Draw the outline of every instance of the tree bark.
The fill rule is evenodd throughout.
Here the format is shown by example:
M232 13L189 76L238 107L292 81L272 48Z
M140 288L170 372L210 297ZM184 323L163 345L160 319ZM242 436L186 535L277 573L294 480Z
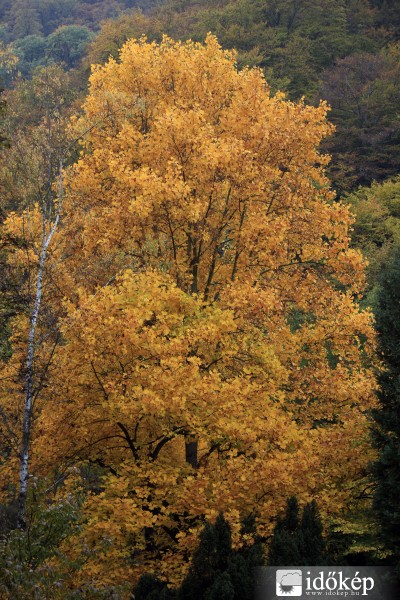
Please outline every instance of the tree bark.
M25 382L25 399L23 417L22 436L20 458L20 488L18 502L18 527L24 530L26 526L25 517L25 510L27 491L29 472L28 468L29 464L29 448L31 424L33 401L33 376L35 352L35 337L42 295L43 283L43 273L46 254L46 245L44 242L40 258L36 286L36 290L34 307L31 315L28 341Z
M191 465L194 469L198 469L198 440L193 436L187 436L185 439L185 459L187 463Z
M25 397L23 415L22 435L20 457L20 484L18 502L18 509L17 524L19 529L24 530L26 526L25 513L28 488L29 468L29 450L33 404L34 363L35 357L35 341L37 325L42 297L44 268L49 245L58 225L62 208L63 198L63 186L62 175L63 163L61 159L59 169L59 202L56 216L49 232L47 232L47 220L46 211L43 212L43 229L42 246L39 261L36 283L35 299L33 308L30 319L30 325L28 339L25 382Z

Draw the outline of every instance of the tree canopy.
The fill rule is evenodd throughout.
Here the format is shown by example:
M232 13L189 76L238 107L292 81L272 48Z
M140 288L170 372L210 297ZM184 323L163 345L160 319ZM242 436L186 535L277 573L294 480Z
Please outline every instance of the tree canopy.
M158 3L130 0L0 0L0 75L2 82L0 157L0 594L20 599L128 598L133 589L141 597L172 599L181 595L223 599L246 598L238 578L248 577L249 551L262 541L265 561L298 564L392 564L396 562L398 459L396 335L399 231L399 4L388 0L170 0ZM242 527L249 514L254 527Z
M348 232L352 219L346 206L333 202L324 171L327 160L316 147L330 131L323 102L317 109L272 95L259 69L236 70L234 53L222 50L212 35L204 45L163 40L161 44L133 41L126 43L119 58L93 70L83 116L75 122L76 133L83 132L81 159L68 171L65 213L48 266L50 277L43 299L58 315L62 340L55 348L43 340L43 358L52 356L35 421L33 471L43 476L81 464L97 464L102 470L101 492L89 495L84 508L85 524L77 538L65 541L67 554L78 559L85 547L91 548L75 584L89 579L100 586L131 581L157 558L159 572L172 583L180 580L185 570L185 558L193 549L204 518L213 519L222 509L231 526L234 544L241 544L240 521L253 508L261 535L271 530L271 517L294 491L301 499L316 498L325 517L354 504L351 482L362 478L369 455L366 411L374 404L371 366L373 341L370 313L361 311L354 300L364 287L364 269L360 254L349 247ZM2 404L11 414L18 389L19 355L16 346L13 358L6 366L7 384L2 390ZM15 237L23 235L24 215L11 214L3 227ZM32 239L40 230L36 210L30 213ZM12 259L25 261L24 250L16 251ZM354 456L354 442L363 449Z

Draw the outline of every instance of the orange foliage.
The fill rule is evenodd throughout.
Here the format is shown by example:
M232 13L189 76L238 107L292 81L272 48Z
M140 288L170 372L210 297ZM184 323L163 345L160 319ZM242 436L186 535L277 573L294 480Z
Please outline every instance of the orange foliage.
M129 582L150 566L174 582L180 578L205 516L212 519L222 509L233 528L235 543L240 543L240 519L254 510L261 533L269 533L273 517L292 493L304 502L316 497L325 518L341 513L355 502L354 485L363 476L369 457L366 411L374 404L374 381L371 371L373 340L370 314L359 310L355 300L364 287L364 269L360 254L348 247L348 230L353 220L346 206L334 202L323 169L328 160L317 152L318 141L330 132L324 103L317 108L289 102L281 95L272 97L259 69L236 71L234 53L223 51L211 35L204 45L163 40L161 45L132 40L124 46L119 60L94 69L82 118L75 125L81 132L94 125L85 141L79 163L69 171L65 215L52 256L53 268L46 301L59 304L63 342L55 352L34 442L34 461L38 474L84 461L97 461L105 470L102 492L90 495L85 508L87 520L79 538L65 543L72 556L93 549L81 573L82 579L103 584ZM185 461L185 444L198 441L198 468Z

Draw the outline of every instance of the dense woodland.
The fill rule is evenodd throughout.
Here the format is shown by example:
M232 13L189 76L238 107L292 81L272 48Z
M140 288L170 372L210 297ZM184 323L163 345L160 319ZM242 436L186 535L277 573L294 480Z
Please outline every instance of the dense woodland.
M145 600L251 600L254 565L390 565L400 569L400 114L400 4L395 0L133 0L0 0L0 267L0 599L107 598Z

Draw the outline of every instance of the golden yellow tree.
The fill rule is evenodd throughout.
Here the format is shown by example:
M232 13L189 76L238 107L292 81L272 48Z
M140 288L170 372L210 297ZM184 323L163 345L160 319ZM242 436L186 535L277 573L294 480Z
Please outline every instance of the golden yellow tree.
M333 201L323 169L328 159L317 152L318 143L331 129L326 120L326 105L315 108L287 101L283 95L272 96L260 70L236 70L234 53L223 51L211 35L204 44L176 43L165 37L160 45L134 40L124 46L119 60L94 69L82 118L76 122L77 131L88 131L77 166L69 170L62 232L55 234L50 302L58 303L63 343L56 349L46 388L46 401L36 425L33 452L37 475L85 462L96 463L103 471L101 490L89 496L85 509L86 521L79 538L65 543L72 556L86 555L80 580L127 585L150 566L172 581L180 579L204 518L214 518L222 509L233 528L235 543L240 543L240 519L255 512L260 533L270 532L272 518L292 493L304 501L316 498L326 519L352 507L369 458L366 413L373 403L374 380L370 368L373 339L370 314L359 310L355 300L364 287L364 270L360 254L349 248L348 231L352 221L348 208ZM12 217L7 226L18 229L18 218Z

